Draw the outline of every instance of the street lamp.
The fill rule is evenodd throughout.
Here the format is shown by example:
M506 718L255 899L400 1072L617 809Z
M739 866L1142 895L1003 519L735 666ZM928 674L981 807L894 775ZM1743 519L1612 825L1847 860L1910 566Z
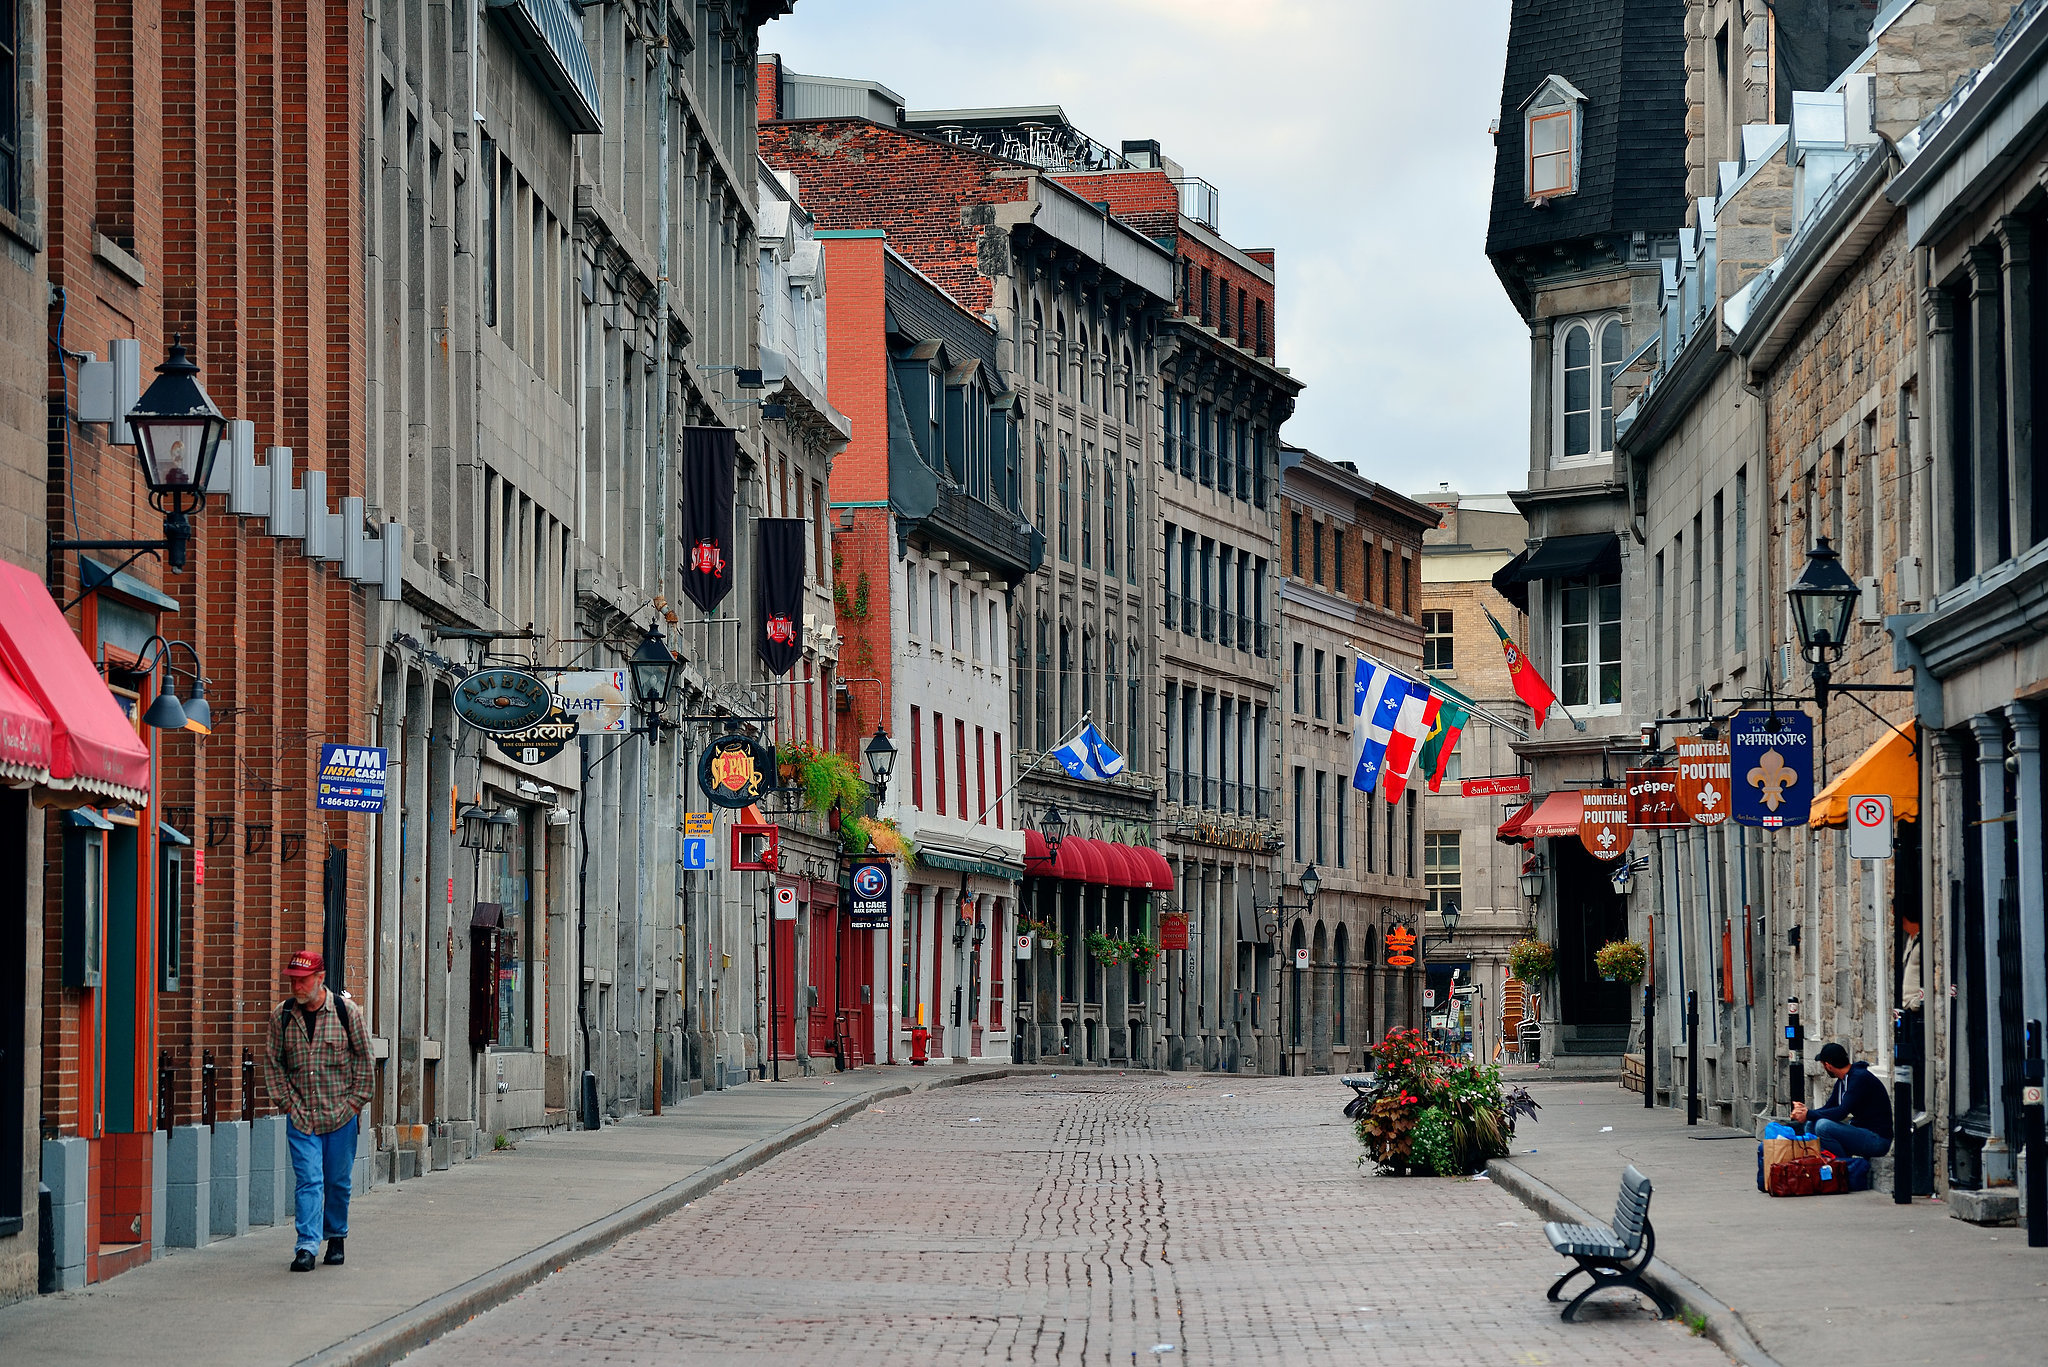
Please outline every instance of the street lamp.
M1286 951L1287 928L1312 912L1320 891L1320 875L1312 862L1304 871L1298 882L1304 901L1300 904L1289 904L1283 900L1263 909L1274 914L1273 930L1276 960ZM1288 1072L1288 1048L1285 992L1286 974L1291 965L1276 964L1276 1006L1280 1041L1279 1060L1281 1076Z
M892 774L897 752L886 731L878 725L877 731L865 748L865 753L871 780L878 795L886 790Z
M186 513L203 508L206 490L227 421L197 382L198 366L190 360L180 340L175 337L166 361L157 367L157 376L125 418L133 432L144 479L154 507L167 513L164 526L168 567L183 570L191 528Z
M1524 865L1519 877L1519 884L1522 895L1532 900L1539 899L1544 893L1546 868L1540 855L1535 855Z
M1066 835L1067 823L1057 805L1049 805L1042 814L1039 823L1039 831L1046 844L1049 858L1056 858L1061 844Z
M1816 707L1825 714L1831 679L1831 666L1845 651L1848 631L1861 590L1842 568L1838 553L1823 536L1810 552L1801 574L1787 592L1802 655L1812 667Z
M148 674L161 667L165 675L164 685L142 717L142 724L160 730L188 730L201 735L211 734L212 722L210 706L206 700L206 681L198 672L202 666L196 651L189 643L153 636L143 644L133 672ZM181 701L176 692L176 675L182 672L194 680L191 698ZM173 649L183 649L193 660L192 670L182 671L170 662Z
M654 736L660 716L670 701L681 666L680 660L670 651L657 627L650 624L642 641L627 662L636 705L645 720L647 735Z
M1304 897L1311 908L1319 894L1320 888L1320 879L1315 865L1311 863L1300 878L1299 885Z

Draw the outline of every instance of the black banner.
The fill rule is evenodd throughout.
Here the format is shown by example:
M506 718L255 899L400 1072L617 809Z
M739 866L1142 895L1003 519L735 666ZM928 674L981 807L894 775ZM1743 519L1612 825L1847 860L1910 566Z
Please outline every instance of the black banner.
M799 660L802 649L802 608L807 524L800 518L757 518L755 524L757 623L757 653L773 676L787 675Z
M681 536L683 555L681 582L683 592L708 613L714 611L732 589L736 432L726 428L684 427L681 466Z

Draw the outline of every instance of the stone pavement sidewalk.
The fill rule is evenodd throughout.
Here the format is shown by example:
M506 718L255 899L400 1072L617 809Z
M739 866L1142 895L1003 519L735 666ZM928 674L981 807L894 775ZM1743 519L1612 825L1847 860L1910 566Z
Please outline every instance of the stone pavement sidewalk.
M197 1250L178 1251L104 1283L0 1309L0 1361L85 1367L182 1360L237 1367L312 1361L327 1365L386 1363L579 1256L608 1244L857 1112L874 1099L1023 1072L1004 1066L882 1066L821 1078L748 1084L670 1105L664 1117L636 1116L595 1131L559 1130L424 1178L375 1188L352 1205L347 1266L290 1274L294 1233L288 1224Z
M1521 1125L1512 1156L1491 1166L1493 1178L1540 1210L1558 1195L1604 1223L1611 1219L1620 1172L1632 1162L1655 1183L1651 1211L1659 1262L1700 1288L1673 1287L1709 1317L1708 1331L1739 1360L1796 1366L2041 1363L2048 1336L2048 1249L2028 1249L2024 1228L1985 1229L1950 1218L1948 1205L1925 1197L1898 1207L1888 1190L1801 1199L1772 1198L1755 1190L1756 1141L1750 1134L1715 1125L1685 1126L1683 1111L1643 1109L1640 1098L1609 1083L1558 1082L1529 1085L1543 1109L1536 1122Z

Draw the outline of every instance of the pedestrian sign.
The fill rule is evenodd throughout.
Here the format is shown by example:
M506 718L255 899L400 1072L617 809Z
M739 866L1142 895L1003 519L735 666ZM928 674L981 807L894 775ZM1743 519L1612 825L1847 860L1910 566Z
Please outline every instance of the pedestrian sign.
M1850 857L1857 859L1883 859L1891 857L1893 850L1893 810L1891 797L1887 795L1856 795L1849 798Z
M711 840L704 836L687 836L683 841L682 866L687 870L707 870L712 867L710 850Z

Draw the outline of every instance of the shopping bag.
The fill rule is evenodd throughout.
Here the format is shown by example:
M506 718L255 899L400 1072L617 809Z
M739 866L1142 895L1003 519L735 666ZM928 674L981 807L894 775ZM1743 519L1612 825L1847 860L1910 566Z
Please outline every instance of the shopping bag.
M1762 1142L1765 1188L1773 1194L1780 1194L1772 1175L1776 1167L1786 1162L1809 1158L1818 1161L1821 1146L1816 1138L1795 1136L1788 1128L1774 1124L1766 1128L1766 1137ZM1788 1131L1783 1135L1773 1134L1779 1128Z
M1773 1121L1766 1124L1763 1139L1793 1139L1798 1137L1797 1131L1791 1126L1782 1122ZM1766 1155L1763 1140L1760 1140L1757 1147L1756 1187L1759 1192L1768 1192Z

